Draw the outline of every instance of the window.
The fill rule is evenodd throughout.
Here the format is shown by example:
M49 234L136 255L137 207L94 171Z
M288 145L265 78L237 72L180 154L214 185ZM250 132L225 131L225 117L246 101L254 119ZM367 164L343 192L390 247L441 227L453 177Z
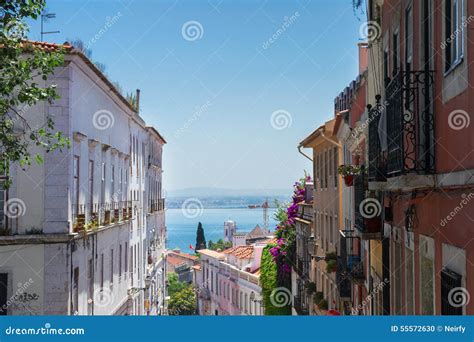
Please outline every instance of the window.
M111 167L111 202L115 202L116 201L115 186L115 167L113 164Z
M413 251L409 248L405 248L405 287L406 295L405 293L406 301L406 315L414 315L414 255Z
M79 267L75 267L73 271L73 283L72 308L71 306L72 314L74 315L78 313L79 289L78 291L79 283Z
M446 268L441 271L441 315L463 315L463 306L458 306L460 305L453 306L452 295L450 297L450 292L454 289L462 287L462 276L453 271Z
M103 290L104 282L104 255L105 254L101 253L100 260L100 270L101 268L100 275L100 287L101 291Z
M114 268L114 251L112 248L110 251L110 286L114 285L113 284Z
M124 269L125 275L127 274L128 270L128 244L129 243L125 242L124 253L125 254L124 257Z
M94 179L93 175L94 173L94 162L93 160L89 160L88 171L88 181L89 201L89 205L91 212L93 211L94 193L94 189L93 185Z
M383 77L385 84L385 86L387 86L390 80L389 71L389 64L388 66L389 60L389 55L388 48L386 48L383 53Z
M119 270L118 269L119 273L119 281L120 281L122 274L122 246L120 243L119 248L119 262L118 266Z
M405 52L405 67L406 71L412 71L413 55L413 6L411 5L406 9L405 18L405 47L406 45Z
M88 261L87 273L88 299L93 299L94 295L94 275L93 264L93 260L91 257ZM92 314L91 309L92 302L88 301L89 305L89 310L88 315Z
M420 283L421 305L421 315L434 315L435 312L434 307L434 293L435 295L434 286L434 247L433 249L434 242L432 239L425 237L420 236Z
M393 34L392 39L393 48L392 51L393 55L392 56L393 61L392 66L393 72L392 70L392 75L395 76L397 75L399 68L399 63L400 59L399 52L400 41L399 36L399 32L398 27Z
M7 315L8 306L7 305L7 301L9 300L8 293L8 274L6 273L0 273L0 316L4 316Z
M334 151L333 167L334 171L334 186L337 187L338 185L338 174L337 170L338 166L338 158L339 158L338 154L338 150L335 146Z
M464 48L464 37L466 24L464 14L464 0L445 0L445 35L444 39L445 55L445 70L447 72L453 68L462 61Z
M79 160L79 156L74 156L73 163L73 203L76 216L79 212Z
M105 204L105 188L106 170L106 163L102 163L101 178L101 205Z

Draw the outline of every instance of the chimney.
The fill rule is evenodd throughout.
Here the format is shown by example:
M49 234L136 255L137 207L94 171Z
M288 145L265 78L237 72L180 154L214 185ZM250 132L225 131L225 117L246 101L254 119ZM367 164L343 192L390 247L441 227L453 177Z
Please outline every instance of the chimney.
M140 106L140 89L137 89L136 92L136 109L139 114Z
M358 43L359 57L359 74L361 74L365 72L368 68L368 43L364 42L362 43Z

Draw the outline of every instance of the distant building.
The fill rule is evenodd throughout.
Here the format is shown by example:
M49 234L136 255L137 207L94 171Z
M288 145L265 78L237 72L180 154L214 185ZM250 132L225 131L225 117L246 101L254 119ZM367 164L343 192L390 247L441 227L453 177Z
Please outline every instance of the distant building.
M224 242L232 242L232 238L233 236L236 232L236 223L233 221L229 220L224 222Z
M168 252L166 257L167 267L167 274L172 273L177 273L179 281L189 283L193 283L193 267L198 264L198 260L199 260L197 256L185 253L181 253L178 249Z
M233 247L245 245L251 245L255 243L265 241L273 236L266 230L257 225L253 230L247 233L243 232L235 232L232 236L231 242Z
M232 237L232 246L234 247L239 246L246 245L246 239L247 233L243 232L239 233L237 231Z
M198 307L199 315L263 315L262 296L262 291L259 278L260 272L260 265L263 248L267 245L267 242L258 244L233 247L222 252L218 252L206 249L197 251L201 254L201 268L195 268L196 290L198 294Z

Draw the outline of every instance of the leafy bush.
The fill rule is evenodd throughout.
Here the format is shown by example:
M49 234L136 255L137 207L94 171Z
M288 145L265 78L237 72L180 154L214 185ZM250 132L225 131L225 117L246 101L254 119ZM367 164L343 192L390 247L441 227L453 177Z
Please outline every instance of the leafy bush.
M271 296L274 290L279 287L278 278L278 273L277 266L274 262L272 256L269 251L270 248L274 247L274 245L269 245L264 248L262 255L261 262L261 271L260 278L262 289L263 301L264 303L265 315L291 315L291 306L278 307L274 306L271 299Z

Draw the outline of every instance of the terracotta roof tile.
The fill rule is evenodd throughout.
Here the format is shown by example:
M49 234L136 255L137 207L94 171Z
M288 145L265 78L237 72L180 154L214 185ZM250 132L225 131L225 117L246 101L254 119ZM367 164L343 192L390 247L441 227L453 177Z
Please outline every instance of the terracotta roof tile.
M223 251L224 254L230 254L240 259L248 259L252 258L254 250L254 246L236 246Z

